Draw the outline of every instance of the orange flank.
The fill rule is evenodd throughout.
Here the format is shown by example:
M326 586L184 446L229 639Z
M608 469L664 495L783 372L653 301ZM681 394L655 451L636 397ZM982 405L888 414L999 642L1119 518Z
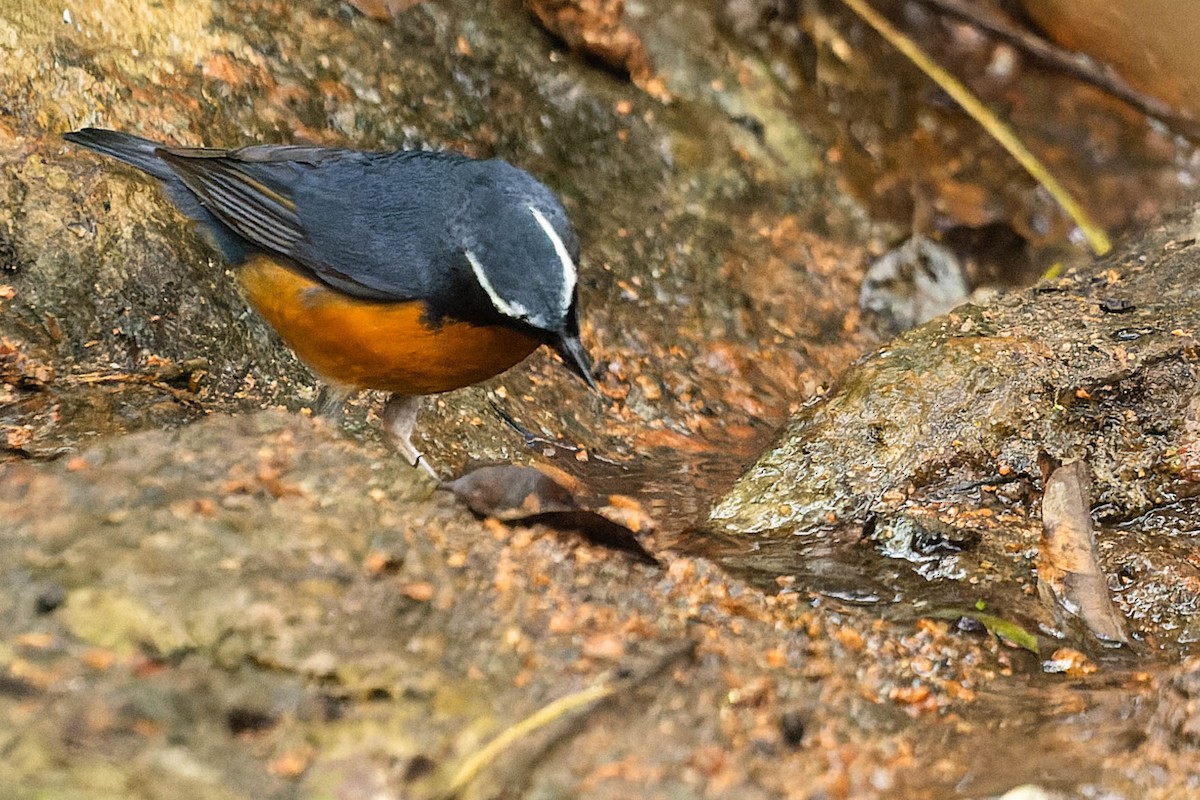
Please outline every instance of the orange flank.
M496 375L521 361L541 344L538 339L502 326L481 327L449 320L433 327L422 317L423 305L420 301L388 302L362 300L346 296L260 254L238 268L237 273L252 305L275 329L287 345L319 375L340 384L407 395L434 394L470 385Z

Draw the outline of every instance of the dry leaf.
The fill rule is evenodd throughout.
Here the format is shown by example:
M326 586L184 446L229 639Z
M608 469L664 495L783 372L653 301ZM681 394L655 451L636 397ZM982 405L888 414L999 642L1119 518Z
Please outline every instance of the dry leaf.
M1122 621L1112 603L1105 577L1101 570L1093 532L1090 505L1090 481L1086 465L1080 460L1057 468L1047 480L1042 504L1043 526L1037 565L1039 592L1047 605L1081 621L1100 640L1107 643L1128 643Z

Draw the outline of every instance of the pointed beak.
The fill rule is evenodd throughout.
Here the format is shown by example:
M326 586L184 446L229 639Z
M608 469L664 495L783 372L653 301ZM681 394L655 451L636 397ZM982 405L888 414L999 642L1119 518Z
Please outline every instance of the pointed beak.
M601 394L592 374L591 361L580 340L578 335L563 334L553 345L565 364L567 368L584 380L591 390L598 395Z

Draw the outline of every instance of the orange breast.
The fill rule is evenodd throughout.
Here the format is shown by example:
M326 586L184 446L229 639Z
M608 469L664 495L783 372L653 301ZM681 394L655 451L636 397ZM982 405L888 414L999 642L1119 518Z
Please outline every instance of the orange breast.
M347 297L264 256L254 256L238 269L238 276L252 305L276 330L287 345L320 375L337 383L404 394L432 394L471 385L502 372L528 356L540 343L534 338L501 326L483 327L448 320L436 328L423 321L421 302L375 302Z

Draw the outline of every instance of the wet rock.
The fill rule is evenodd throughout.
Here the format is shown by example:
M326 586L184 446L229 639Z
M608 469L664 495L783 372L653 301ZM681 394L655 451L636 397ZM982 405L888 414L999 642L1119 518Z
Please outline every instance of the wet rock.
M1107 259L988 306L965 306L899 338L849 369L827 397L797 414L776 444L711 511L711 528L754 542L764 569L773 568L810 590L845 599L847 563L868 597L887 597L919 607L961 608L985 599L990 610L1031 630L1054 631L1093 659L1102 659L1084 626L1066 625L1055 604L1034 602L1034 587L1055 577L1049 550L1038 567L1040 528L1035 522L1048 473L1059 462L1086 457L1089 490L1076 502L1076 525L1096 528L1098 566L1090 568L1088 612L1092 630L1105 640L1123 641L1122 627L1136 643L1160 652L1193 647L1200 572L1185 553L1195 545L1194 412L1199 373L1195 334L1200 328L1200 261L1195 252L1196 218L1191 211L1169 220ZM1102 305L1116 295L1129 299L1130 310L1116 315ZM840 552L836 570L820 554ZM733 557L722 562L740 571L744 561ZM868 532L848 548L856 529Z
M920 498L931 499L956 487L1018 480L1037 487L1041 481L1040 456L1061 460L1087 455L1094 487L1092 501L1102 517L1128 517L1198 490L1176 456L1188 430L1186 411L1197 390L1196 331L1200 329L1200 261L1195 246L1200 219L1192 211L1167 222L1089 267L988 306L967 306L902 336L850 369L825 399L795 416L777 443L714 508L711 519L716 527L730 532L779 534L895 509ZM1118 287L1135 307L1126 314L1112 316L1099 306ZM1133 340L1122 334L1135 327L1140 333Z
M1200 750L1200 659L1188 659L1164 678L1158 704L1151 720L1150 734L1155 745L1168 752L1183 755L1193 754Z

